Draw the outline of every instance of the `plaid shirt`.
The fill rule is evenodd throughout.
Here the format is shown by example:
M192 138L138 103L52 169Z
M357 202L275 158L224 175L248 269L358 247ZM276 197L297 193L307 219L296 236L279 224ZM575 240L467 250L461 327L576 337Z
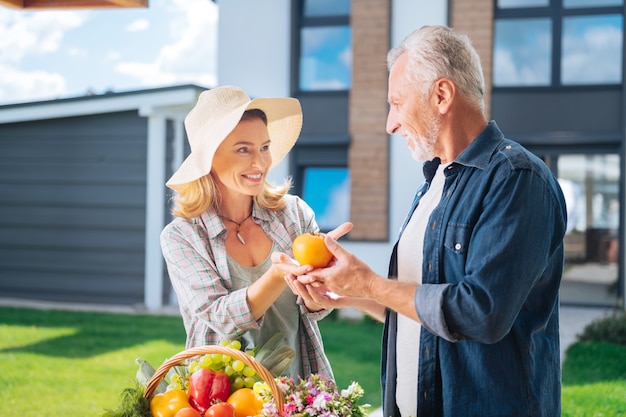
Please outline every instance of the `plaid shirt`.
M161 232L161 245L171 282L177 295L187 335L186 347L218 344L221 339L235 340L248 330L261 328L265 317L255 320L247 303L246 288L233 291L227 260L227 254L225 246L226 228L215 211L211 210L193 219L176 218ZM276 245L279 251L292 255L291 244L295 237L305 232L318 230L313 210L298 196L285 195L285 208L276 211L258 208L255 204L252 218ZM299 339L301 347L303 378L313 372L332 378L332 370L324 352L322 340L317 321L328 315L329 311L310 313L299 298L300 314Z

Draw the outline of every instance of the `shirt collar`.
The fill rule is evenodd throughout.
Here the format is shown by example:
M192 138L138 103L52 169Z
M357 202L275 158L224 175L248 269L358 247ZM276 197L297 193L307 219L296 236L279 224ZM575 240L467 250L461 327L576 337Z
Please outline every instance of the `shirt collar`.
M500 143L504 140L504 136L497 125L495 121L490 121L485 128L455 160L454 162L462 165L474 167L481 169L485 169Z

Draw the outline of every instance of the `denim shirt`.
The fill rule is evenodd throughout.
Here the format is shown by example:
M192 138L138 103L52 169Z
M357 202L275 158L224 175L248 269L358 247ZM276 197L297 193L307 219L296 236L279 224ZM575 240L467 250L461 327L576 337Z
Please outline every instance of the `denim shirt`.
M558 295L563 266L563 238L566 227L566 206L558 182L544 163L520 145L505 138L493 120L445 171L445 183L440 204L432 212L424 238L422 281L414 296L415 309L422 323L419 352L418 417L525 416L553 417L561 415L561 393ZM395 358L396 313L388 310L384 329L382 375L384 416L399 416L395 400L396 367ZM429 186L428 170L435 171L425 163L427 182L419 189L405 224ZM389 279L397 278L397 243L390 258Z

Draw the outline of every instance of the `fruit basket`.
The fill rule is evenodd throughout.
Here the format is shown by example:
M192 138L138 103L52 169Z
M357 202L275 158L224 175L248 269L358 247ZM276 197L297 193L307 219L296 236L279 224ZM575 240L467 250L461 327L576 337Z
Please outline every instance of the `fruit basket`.
M260 363L253 357L240 350L224 346L209 345L190 348L175 355L163 362L156 370L153 376L148 381L144 393L144 397L148 399L153 395L156 389L172 367L180 364L187 359L202 355L211 354L219 354L226 355L239 360L254 369L261 378L268 386L274 398L278 410L282 410L284 402L284 395L277 385L273 375Z
M167 359L156 369L142 358L135 359L139 366L136 377L136 385L122 390L118 407L105 410L101 417L194 417L223 415L241 417L253 415L260 417L296 417L341 416L366 417L369 404L360 404L363 388L354 380L346 389L339 389L334 380L317 374L312 374L296 380L282 375L295 355L294 351L283 343L283 337L278 333L261 346L242 351L240 341L222 340L220 345L208 345L190 348L180 352ZM243 386L237 383L242 375L246 377ZM219 411L213 409L222 407Z

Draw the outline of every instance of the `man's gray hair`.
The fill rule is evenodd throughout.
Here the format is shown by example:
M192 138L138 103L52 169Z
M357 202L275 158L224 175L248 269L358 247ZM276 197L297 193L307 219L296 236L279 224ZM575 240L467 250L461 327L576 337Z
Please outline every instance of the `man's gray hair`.
M468 99L477 109L484 110L484 77L479 56L468 37L457 33L449 27L432 25L434 26L424 26L409 35L396 47L390 50L387 56L387 63L389 70L402 54L407 53L408 60L405 77L409 80L416 83L426 82L429 87L435 81L441 78L448 78L453 81L460 93Z

